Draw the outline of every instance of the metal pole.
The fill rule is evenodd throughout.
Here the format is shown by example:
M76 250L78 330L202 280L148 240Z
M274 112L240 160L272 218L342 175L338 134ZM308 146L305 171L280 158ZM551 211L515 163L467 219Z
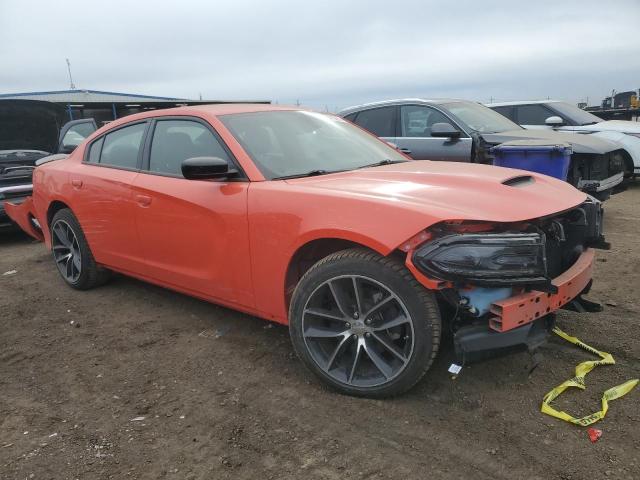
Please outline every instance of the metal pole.
M75 90L75 86L73 82L71 71L70 62L68 58L66 58L66 61L68 69L68 73L70 82L70 86L71 90Z

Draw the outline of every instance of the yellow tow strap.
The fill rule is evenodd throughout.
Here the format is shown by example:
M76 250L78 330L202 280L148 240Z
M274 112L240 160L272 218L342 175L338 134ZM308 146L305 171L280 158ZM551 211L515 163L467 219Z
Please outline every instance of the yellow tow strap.
M608 408L608 401L617 399L623 396L632 390L638 384L639 379L630 380L620 385L610 388L603 393L601 410L581 418L576 418L563 411L558 411L549 404L568 388L572 387L576 387L583 390L586 388L585 381L585 376L598 365L611 365L615 364L615 360L611 354L600 351L582 342L578 339L567 334L555 326L553 332L562 338L589 352L599 356L601 360L586 361L577 365L575 371L575 376L559 385L545 395L542 402L541 411L546 414L566 421L577 425L586 426L590 425L602 419L606 415Z

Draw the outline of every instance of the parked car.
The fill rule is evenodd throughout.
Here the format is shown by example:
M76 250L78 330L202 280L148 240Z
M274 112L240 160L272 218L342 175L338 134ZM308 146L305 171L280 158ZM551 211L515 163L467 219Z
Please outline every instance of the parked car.
M553 313L590 288L595 247L603 246L600 203L562 181L542 175L477 164L462 169L453 162L413 162L386 143L338 117L279 105L201 105L146 112L119 119L97 131L64 160L43 164L34 170L34 195L19 205L7 204L8 214L33 236L44 241L64 282L80 291L100 285L115 271L289 326L293 346L305 365L327 384L344 393L377 397L398 394L412 387L429 368L440 346L443 327L453 332L456 349L463 363L516 346L533 348L543 342L553 322Z
M0 228L10 226L10 222L4 211L4 201L19 202L31 194L32 188L31 176L34 167L39 160L54 153L69 153L90 134L96 130L95 122L91 119L77 120L64 124L65 112L64 108L51 102L26 100L0 100Z
M571 132L587 134L618 143L622 148L626 177L630 177L640 174L640 122L621 120L612 120L606 121L591 113L565 102L554 100L544 101L523 101L496 103L488 104L487 106L525 128L530 129L547 129L562 132Z
M524 140L545 141L570 144L573 152L567 180L574 186L601 199L607 199L612 190L623 181L623 155L619 145L599 138L556 132L526 130L501 115L478 103L461 100L443 100L401 99L374 103L352 107L342 111L338 114L397 146L403 152L418 160L425 159L492 164L493 160L492 147L510 141Z

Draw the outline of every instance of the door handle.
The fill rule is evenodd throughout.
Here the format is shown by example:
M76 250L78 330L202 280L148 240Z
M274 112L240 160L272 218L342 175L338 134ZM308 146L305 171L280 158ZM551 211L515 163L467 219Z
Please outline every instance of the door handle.
M153 199L149 196L143 195L136 195L136 200L139 205L143 207L147 207L151 204L152 200Z
M399 150L404 153L409 155L410 154L412 153L410 149L406 148L400 148Z
M77 189L81 188L83 184L82 180L74 179L72 179L71 182L73 187Z

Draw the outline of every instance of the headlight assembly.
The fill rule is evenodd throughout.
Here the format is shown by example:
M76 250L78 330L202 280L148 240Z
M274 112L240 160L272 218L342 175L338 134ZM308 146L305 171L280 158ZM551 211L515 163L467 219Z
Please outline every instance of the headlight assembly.
M487 286L538 284L548 284L545 250L545 236L537 233L480 233L478 234L456 234L443 236L418 248L413 255L413 263L426 274L437 279Z

